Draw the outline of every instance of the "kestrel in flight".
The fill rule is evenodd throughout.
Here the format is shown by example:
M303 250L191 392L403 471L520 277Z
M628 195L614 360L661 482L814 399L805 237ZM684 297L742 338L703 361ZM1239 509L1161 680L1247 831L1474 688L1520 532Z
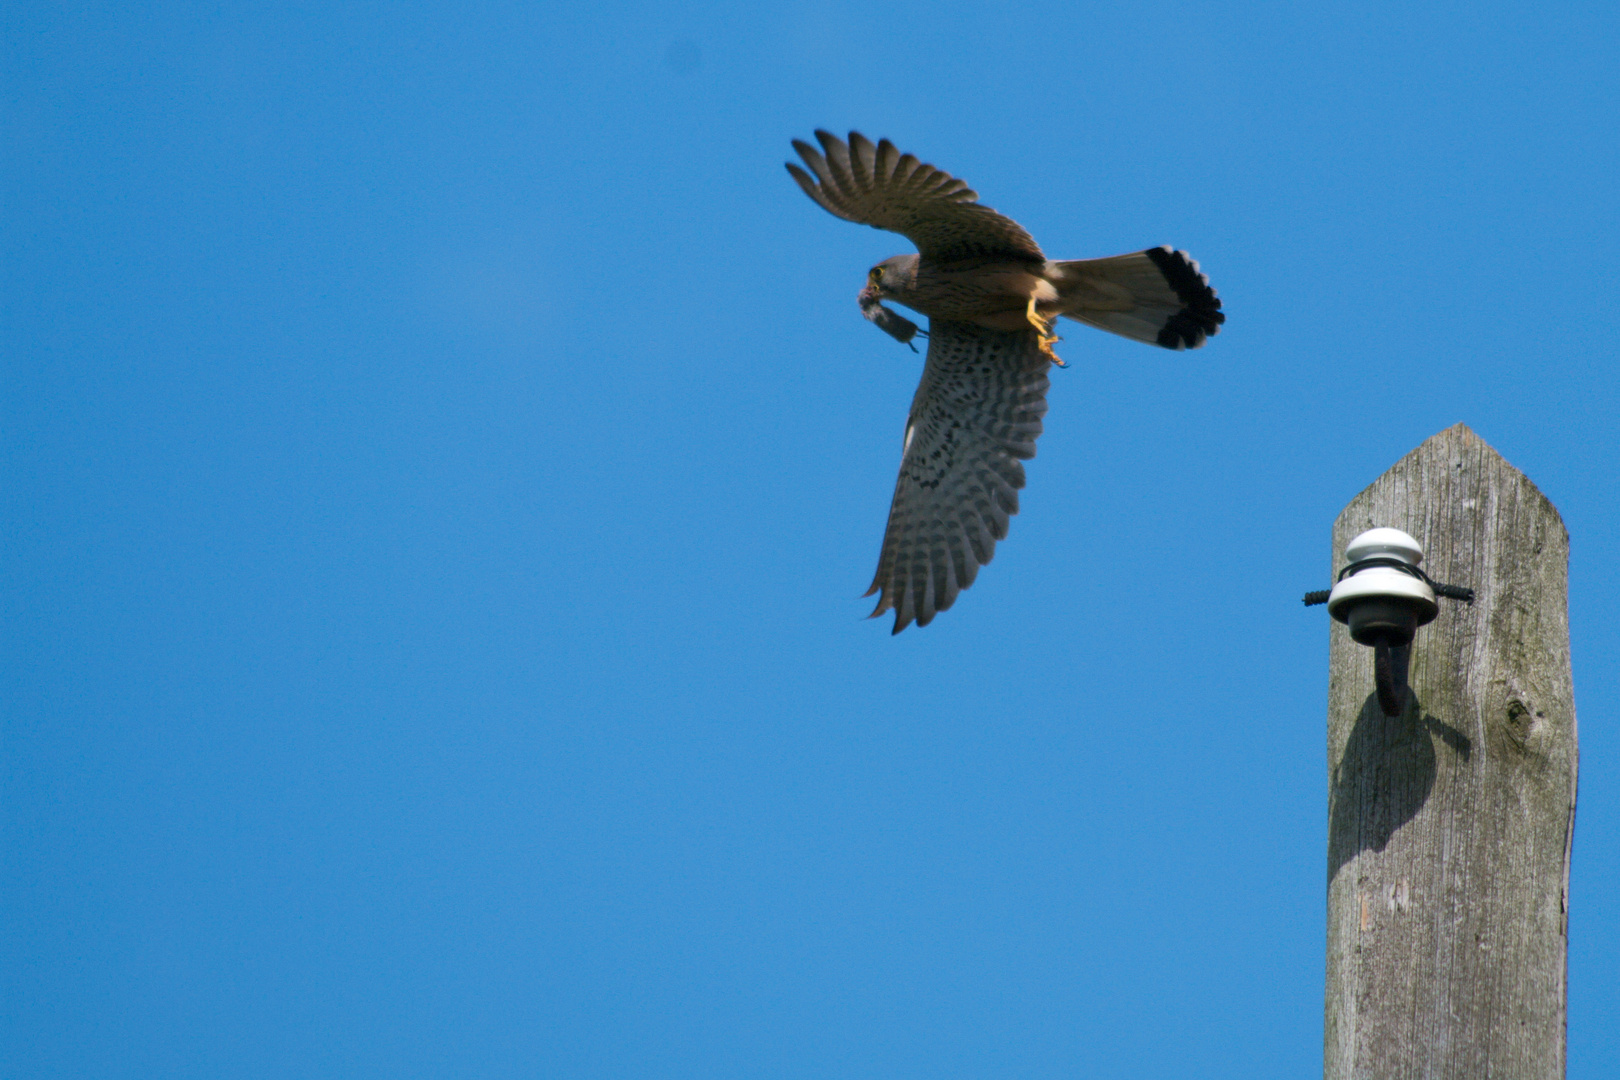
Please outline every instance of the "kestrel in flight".
M786 168L811 199L839 218L902 234L917 246L917 254L892 256L871 269L857 300L866 317L905 344L920 332L915 324L882 304L891 300L929 317L927 361L905 425L903 456L876 574L867 595L880 594L873 617L895 610L894 633L947 609L993 557L995 542L1004 538L1026 479L1021 460L1032 458L1046 409L1047 369L1056 358L1052 328L1060 315L1130 338L1174 349L1197 348L1225 322L1218 297L1187 253L1161 247L1101 259L1049 261L1025 229L979 202L966 183L893 147L851 131L848 144L823 130L815 132L821 149L793 140L808 170L790 162Z

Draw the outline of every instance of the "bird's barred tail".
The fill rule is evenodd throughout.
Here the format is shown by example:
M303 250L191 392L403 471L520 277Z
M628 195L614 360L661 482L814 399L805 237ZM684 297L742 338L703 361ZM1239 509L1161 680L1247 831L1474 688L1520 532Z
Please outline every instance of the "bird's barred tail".
M1197 348L1225 322L1220 300L1197 265L1185 252L1162 247L1107 258L1049 263L1049 276L1059 287L1063 315L1113 333L1172 349Z

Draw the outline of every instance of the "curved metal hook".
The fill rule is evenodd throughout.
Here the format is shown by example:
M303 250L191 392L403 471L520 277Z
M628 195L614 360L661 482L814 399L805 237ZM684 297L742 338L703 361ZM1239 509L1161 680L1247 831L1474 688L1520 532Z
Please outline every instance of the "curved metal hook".
M1404 712L1408 690L1407 680L1410 655L1410 645L1394 646L1381 642L1374 646L1375 680L1376 694L1383 714L1387 717L1399 716Z

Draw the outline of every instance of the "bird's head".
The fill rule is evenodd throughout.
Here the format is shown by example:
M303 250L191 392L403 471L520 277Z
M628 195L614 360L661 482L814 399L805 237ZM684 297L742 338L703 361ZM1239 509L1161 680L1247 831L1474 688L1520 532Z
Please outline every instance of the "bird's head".
M905 296L915 284L919 255L912 254L896 256L879 263L869 271L866 285L860 293L860 299L863 304L873 303L884 298L904 303Z

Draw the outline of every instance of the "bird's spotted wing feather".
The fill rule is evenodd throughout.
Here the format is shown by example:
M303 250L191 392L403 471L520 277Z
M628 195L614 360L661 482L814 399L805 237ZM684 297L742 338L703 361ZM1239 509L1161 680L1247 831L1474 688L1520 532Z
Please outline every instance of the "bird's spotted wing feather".
M808 196L837 217L902 234L914 243L925 260L944 261L974 257L1006 257L1042 261L1043 253L1027 231L1010 219L977 202L977 194L963 182L909 154L901 154L886 138L875 145L858 133L851 131L848 145L827 131L816 131L821 150L797 139L792 142L810 171L790 162L786 167Z
M1022 460L1033 457L1046 406L1049 358L1040 351L1034 332L1004 333L961 323L932 320L925 369L908 417L902 462L875 579L867 595L880 593L873 617L893 608L896 634L913 621L925 626L975 580L979 566L990 563L996 542L1006 537L1010 516L1018 512L1018 491L1026 484Z

